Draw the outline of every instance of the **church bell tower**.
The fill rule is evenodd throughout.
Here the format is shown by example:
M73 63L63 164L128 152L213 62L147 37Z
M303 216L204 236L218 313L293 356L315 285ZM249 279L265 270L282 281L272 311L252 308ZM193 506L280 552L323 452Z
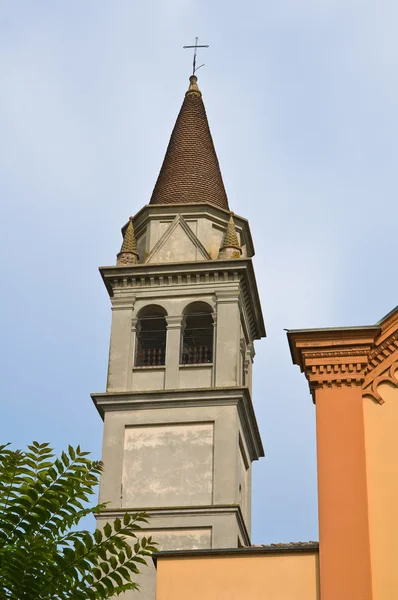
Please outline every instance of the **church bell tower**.
M175 125L151 199L122 229L123 241L115 266L101 267L100 271L112 304L112 324L106 393L93 394L93 400L104 422L103 451L104 472L100 488L100 502L110 502L98 519L112 519L126 512L146 511L149 515L148 532L163 550L231 548L250 544L251 512L251 464L264 454L251 399L254 341L266 336L252 262L254 250L248 222L230 210L196 75L190 76L190 84ZM141 575L141 600L154 600L154 571L152 566Z

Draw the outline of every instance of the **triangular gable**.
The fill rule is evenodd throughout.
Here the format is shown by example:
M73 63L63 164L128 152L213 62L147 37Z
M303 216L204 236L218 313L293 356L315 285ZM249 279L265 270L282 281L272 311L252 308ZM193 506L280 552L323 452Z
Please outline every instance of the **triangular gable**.
M182 262L186 262L200 260L211 260L210 256L204 247L181 215L177 215L168 228L155 245L147 257L144 263Z

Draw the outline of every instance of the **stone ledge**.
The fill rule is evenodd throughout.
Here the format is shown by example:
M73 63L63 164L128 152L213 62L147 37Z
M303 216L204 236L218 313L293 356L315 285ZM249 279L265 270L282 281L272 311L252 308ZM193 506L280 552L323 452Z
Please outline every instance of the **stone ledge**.
M228 387L224 388L209 388L158 390L100 393L90 395L102 419L106 411L137 410L149 410L161 407L170 409L175 408L180 408L182 404L186 407L236 405L246 439L251 461L256 460L264 456L264 452L249 390L245 387Z

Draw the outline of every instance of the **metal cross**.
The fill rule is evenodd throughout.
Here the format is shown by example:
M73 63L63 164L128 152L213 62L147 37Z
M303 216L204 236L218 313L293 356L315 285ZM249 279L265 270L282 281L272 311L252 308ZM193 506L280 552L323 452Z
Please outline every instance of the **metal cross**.
M197 48L207 48L210 46L206 45L198 45L198 37L196 37L195 40L195 45L183 46L184 49L187 49L194 48L193 67L193 76L197 70L203 66L205 65L203 64L198 67L196 67Z

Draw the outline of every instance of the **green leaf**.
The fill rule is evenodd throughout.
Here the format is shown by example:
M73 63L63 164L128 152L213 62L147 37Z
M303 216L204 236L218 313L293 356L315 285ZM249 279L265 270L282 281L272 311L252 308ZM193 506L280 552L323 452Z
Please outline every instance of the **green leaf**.
M120 532L121 528L121 520L118 518L116 518L114 522L114 529L116 532Z
M72 446L69 445L68 448L69 455L72 461L74 461L76 457L76 453Z
M99 529L96 529L94 533L94 538L98 545L99 544L101 543L103 538L102 533Z
M117 585L121 586L123 585L123 581L121 576L115 571L109 574L109 577L115 581Z
M138 543L136 556L125 538L138 535L139 525L146 517L144 513L134 514L125 513L122 518L116 518L113 525L107 522L102 531L97 529L93 534L77 528L82 517L100 512L106 508L106 503L94 506L88 504L91 495L95 492L103 466L101 462L88 460L88 454L70 446L59 458L53 456L52 450L47 443L33 442L25 451L14 451L6 445L0 447L0 600L91 600L106 599L130 589L138 589L132 577L139 572L138 565L145 564L144 556L155 550L149 537L145 549Z

